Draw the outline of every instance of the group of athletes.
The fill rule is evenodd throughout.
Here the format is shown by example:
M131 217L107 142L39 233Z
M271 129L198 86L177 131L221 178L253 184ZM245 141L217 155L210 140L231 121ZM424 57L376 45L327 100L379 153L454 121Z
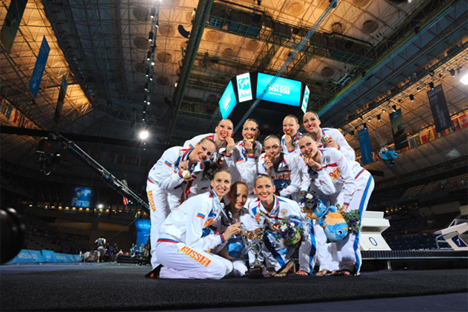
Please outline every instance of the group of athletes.
M359 210L361 216L365 210L374 187L372 175L355 161L355 153L338 129L320 128L321 122L316 112L306 112L303 117L304 134L299 132L300 125L296 115L287 115L283 121L283 135L281 139L274 135L267 136L262 143L256 140L259 136L259 126L255 120L249 119L244 122L242 129L243 140L236 143L232 137L234 126L229 119L222 119L215 129L215 133L199 135L180 146L169 148L150 170L147 183L147 193L151 211L151 258L152 270L146 277L189 279L220 279L227 276L245 276L254 264L255 257L245 249L234 248L242 245L241 233L246 230L253 231L266 221L271 225L280 222L285 217L294 217L301 222L304 230L301 241L298 245L299 267L297 275L314 274L314 266L319 266L316 275L358 275L361 267L361 257L359 247L359 232L350 232L341 242L329 243L322 228L316 220L309 219L299 200L300 195L313 192L327 205L340 205L344 211ZM265 232L262 246L263 276L285 276L294 264L291 258L295 248L290 248L270 230ZM208 161L220 167L213 176L206 177Z

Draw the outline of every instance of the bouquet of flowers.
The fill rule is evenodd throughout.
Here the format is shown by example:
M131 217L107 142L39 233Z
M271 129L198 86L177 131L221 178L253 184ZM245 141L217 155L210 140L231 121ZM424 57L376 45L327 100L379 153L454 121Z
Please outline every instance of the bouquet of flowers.
M302 224L297 217L290 216L288 217L284 217L280 223L278 224L278 228L276 234L276 238L283 240L285 247L292 247L296 245L301 240L304 229Z
M218 154L214 158L204 162L203 178L210 180L214 178L215 173L220 169L223 162L223 156L224 155Z
M359 210L357 209L351 210L350 212L344 211L342 209L338 204L337 207L348 225L348 231L350 232L354 232L356 233L361 230L360 225L361 217L359 214Z
M315 208L317 204L318 198L314 192L301 192L301 193L299 197L299 204L303 204L301 205L305 208L303 209L315 209Z

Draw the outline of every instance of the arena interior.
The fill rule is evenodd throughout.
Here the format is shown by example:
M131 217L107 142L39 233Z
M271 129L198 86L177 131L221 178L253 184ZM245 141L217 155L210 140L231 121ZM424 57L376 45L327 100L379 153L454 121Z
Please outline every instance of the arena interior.
M440 232L446 228L468 225L468 2L461 0L148 0L97 1L81 0L7 0L0 3L1 43L0 47L1 221L0 311L164 311L168 310L239 311L468 311L468 232ZM151 269L146 235L141 236L150 219L146 191L148 173L164 151L200 134L213 133L224 113L220 103L228 87L249 72L254 86L259 86L261 74L298 81L302 108L262 101L262 89L243 104L235 94L237 104L229 117L234 122L234 141L242 140L241 127L246 118L254 117L260 126L259 142L271 134L283 136L282 119L291 113L301 121L305 111L318 112L322 127L338 128L356 154L356 160L373 175L375 186L366 211L378 213L379 222L366 227L371 245L361 246L363 261L360 276L297 276L297 264L285 278L224 278L220 280L169 280L144 278ZM102 235L106 240L107 252L98 260L96 240ZM389 248L372 248L374 234L382 238ZM384 155L387 150L397 152L391 159ZM150 134L144 139L139 136L144 129ZM402 118L396 126L394 114Z

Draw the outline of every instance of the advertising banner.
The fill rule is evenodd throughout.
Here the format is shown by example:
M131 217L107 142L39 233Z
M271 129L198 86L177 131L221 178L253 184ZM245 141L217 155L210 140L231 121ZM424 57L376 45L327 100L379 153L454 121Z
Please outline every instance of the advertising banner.
M370 144L370 140L368 130L367 128L364 128L358 131L358 135L362 160L362 164L366 164L372 162L373 160L372 156L372 152Z
M429 90L427 93L436 129L436 132L441 132L446 129L454 127L448 110L448 109L442 85L437 85L439 86L435 86L434 90Z
M392 129L393 137L394 137L395 151L400 150L408 146L408 143L402 114L401 109L399 109L394 112L390 113L390 120Z

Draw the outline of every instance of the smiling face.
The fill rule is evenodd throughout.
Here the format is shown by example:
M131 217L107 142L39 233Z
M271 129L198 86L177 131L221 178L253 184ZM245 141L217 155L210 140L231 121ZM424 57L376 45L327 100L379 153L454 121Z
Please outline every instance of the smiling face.
M211 182L211 186L213 190L220 200L221 200L221 198L229 193L231 185L231 176L229 172L225 171L218 171Z
M320 126L321 122L317 115L311 112L307 112L303 117L304 129L309 133L314 134L319 132L320 130Z
M264 141L264 148L266 156L272 160L277 158L280 154L280 152L282 149L281 144L277 138L271 138Z
M308 157L310 158L317 153L317 143L311 138L307 136L304 136L299 139L299 145L301 152L304 156L304 157Z
M258 137L259 133L258 125L253 121L246 121L244 124L242 132L242 137L243 135L244 140L249 141L256 141L254 140Z
M204 139L197 143L192 151L189 156L189 160L192 162L202 162L210 158L216 150L216 147L213 141Z
M248 197L248 188L245 184L241 183L237 183L232 187L231 191L228 196L231 203L231 209L236 208L234 209L239 210L243 208L247 201Z
M284 134L288 135L292 137L296 135L300 127L298 123L296 122L295 118L290 117L286 117L283 122L283 130Z
M220 121L218 125L215 129L215 133L216 133L218 138L223 142L227 141L226 140L226 138L231 137L233 134L233 123L228 119L224 119Z
M274 184L270 178L269 177L265 177L261 176L263 177L257 178L253 191L254 193L262 203L272 203L274 199L274 193L276 189Z

